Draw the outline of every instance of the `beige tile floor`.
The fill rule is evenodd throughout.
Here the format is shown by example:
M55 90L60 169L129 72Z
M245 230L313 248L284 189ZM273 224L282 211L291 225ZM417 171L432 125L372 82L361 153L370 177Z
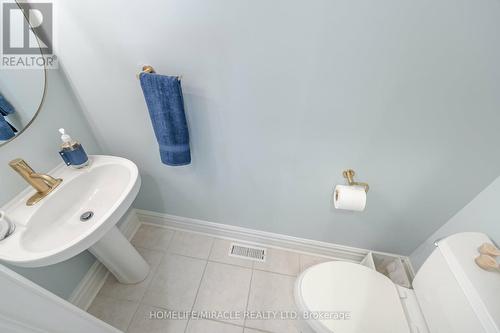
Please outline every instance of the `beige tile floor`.
M232 241L189 232L179 231L148 225L142 225L131 242L151 266L151 272L143 282L135 285L123 285L110 275L88 310L88 312L123 331L130 333L154 333L158 332L175 333L300 333L303 324L295 320L276 320L257 318L238 318L187 319L181 315L186 311L233 311L259 313L259 311L294 311L293 288L296 276L305 269L315 264L332 260L325 257L301 254L291 251L269 248L266 262L262 263L228 256L229 247ZM166 311L179 314L177 319L166 319L159 316ZM151 313L155 313L158 319L151 319Z

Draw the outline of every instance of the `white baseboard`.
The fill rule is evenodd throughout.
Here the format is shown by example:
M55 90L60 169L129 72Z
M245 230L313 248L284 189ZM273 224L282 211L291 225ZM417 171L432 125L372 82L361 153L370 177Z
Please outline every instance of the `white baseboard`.
M150 211L136 209L137 216L141 223L152 224L180 230L185 230L218 237L223 238L237 239L251 243L271 247L285 248L299 252L327 256L335 259L360 263L368 253L374 251L330 243L284 235L241 227L217 223L165 214L158 213ZM377 252L378 253L401 258L407 266L409 262L407 257L394 254ZM413 274L410 264L409 272Z
M109 273L105 266L96 260L70 296L68 301L73 304L86 311L90 305L105 282ZM119 228L126 238L130 240L139 228L141 224L134 209L131 209L124 218L123 222Z
M335 259L360 263L368 253L374 251L330 243L279 234L223 224L143 210L131 209L120 228L126 238L131 239L142 223L147 224L188 231L222 238L235 239L258 245L269 247L283 248L299 252L325 256ZM97 259L69 298L70 302L84 310L87 310L107 278L109 272ZM401 258L411 279L415 276L408 257L395 254L375 252Z

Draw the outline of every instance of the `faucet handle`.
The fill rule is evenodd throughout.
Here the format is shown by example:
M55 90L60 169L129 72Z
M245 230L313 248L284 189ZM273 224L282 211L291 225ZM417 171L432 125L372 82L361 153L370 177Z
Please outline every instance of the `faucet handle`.
M15 158L17 159L12 160L9 162L9 166L18 172L22 170L23 171L27 174L35 173L34 172L34 170L28 165L26 161L20 158Z
M494 245L490 243L483 243L479 248L479 253L485 255L492 256L490 257L495 257L500 256L500 250Z

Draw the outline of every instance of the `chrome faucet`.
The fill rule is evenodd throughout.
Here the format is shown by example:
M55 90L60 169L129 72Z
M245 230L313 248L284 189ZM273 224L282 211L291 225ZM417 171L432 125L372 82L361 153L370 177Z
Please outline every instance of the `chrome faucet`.
M12 168L32 186L37 192L33 196L29 198L26 204L27 206L31 206L35 204L44 198L58 186L64 180L60 179L56 179L48 175L44 174L39 174L34 171L23 159L18 158L13 160L9 162L9 166Z

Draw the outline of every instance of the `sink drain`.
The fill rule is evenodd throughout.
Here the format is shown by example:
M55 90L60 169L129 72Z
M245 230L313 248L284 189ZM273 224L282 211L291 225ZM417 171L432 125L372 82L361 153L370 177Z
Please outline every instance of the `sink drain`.
M80 221L85 222L91 219L94 215L94 213L92 211L88 211L80 215Z

